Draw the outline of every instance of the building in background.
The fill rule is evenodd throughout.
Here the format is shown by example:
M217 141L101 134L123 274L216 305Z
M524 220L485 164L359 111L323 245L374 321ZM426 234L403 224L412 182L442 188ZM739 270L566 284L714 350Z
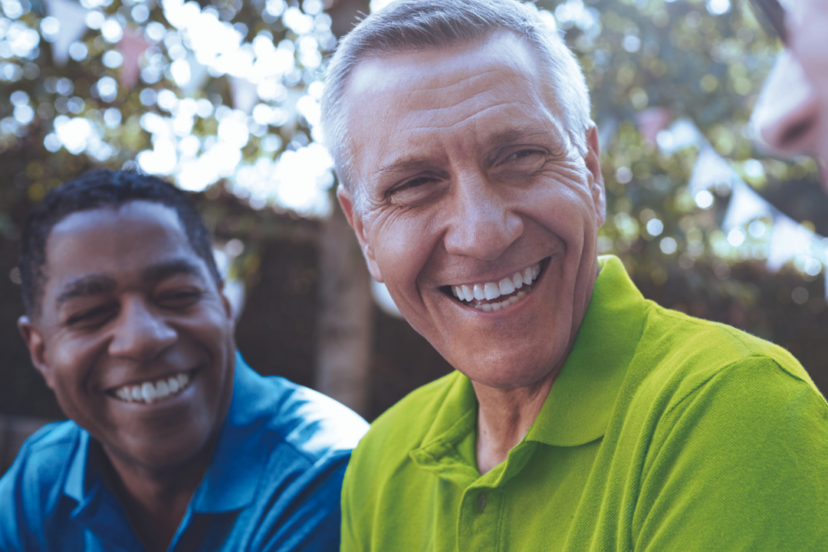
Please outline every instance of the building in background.
M201 0L0 0L0 261L0 417L0 450L38 423L11 421L7 416L60 417L55 401L32 368L15 326L21 311L16 263L18 233L30 206L50 188L90 168L133 166L168 178L195 194L220 246L233 242L228 271L246 287L246 305L238 324L238 344L254 367L330 393L372 419L412 389L449 371L448 365L405 323L375 306L359 251L333 200L334 175L316 127L325 58L360 13L383 8L383 0ZM722 0L540 0L579 56L592 92L594 117L601 132L609 211L599 242L603 252L619 254L644 294L670 308L735 325L787 347L801 361L824 391L828 390L828 368L824 363L828 321L825 298L828 200L820 193L815 163L805 159L790 163L765 158L753 149L746 130L752 106L779 47L743 4Z

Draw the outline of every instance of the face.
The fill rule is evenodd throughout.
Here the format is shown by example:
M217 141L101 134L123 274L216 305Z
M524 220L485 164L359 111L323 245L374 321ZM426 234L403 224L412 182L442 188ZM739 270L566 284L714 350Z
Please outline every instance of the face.
M788 0L780 2L786 9L787 42L785 51L779 58L764 88L753 117L758 136L773 152L784 155L813 155L820 162L824 187L828 190L828 174L825 169L825 163L828 158L828 54L824 34L828 26L828 0Z
M584 156L569 142L563 121L530 47L510 33L500 33L481 41L452 48L396 54L362 62L351 76L345 98L353 149L353 167L364 199L357 212L347 191L340 189L340 200L360 242L373 277L385 283L405 318L455 367L477 383L498 388L530 387L548 380L562 364L588 305L596 273L596 232L604 218L604 194L594 128L586 132L590 149Z
M197 457L220 426L231 398L234 363L233 325L228 305L202 259L192 251L176 213L165 205L135 200L119 208L106 208L72 213L56 225L47 239L45 271L47 281L42 291L40 312L34 320L21 319L20 326L34 363L52 389L66 415L90 432L113 460L156 469L180 466Z

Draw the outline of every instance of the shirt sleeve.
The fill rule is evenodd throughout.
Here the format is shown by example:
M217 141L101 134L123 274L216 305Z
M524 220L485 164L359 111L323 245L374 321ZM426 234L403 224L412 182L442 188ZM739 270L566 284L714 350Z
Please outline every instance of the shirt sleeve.
M29 455L28 441L22 447L14 463L0 479L0 551L7 552L33 552L41 549L38 542L32 536L26 516L26 505L24 487L24 476Z
M758 356L738 362L709 380L687 396L660 421L647 454L633 523L632 548L637 551L688 550L768 551L789 550L828 550L828 405L810 381L804 381L768 357Z
M341 452L308 475L309 479L300 494L292 501L295 506L288 511L278 514L278 519L264 519L262 526L273 527L274 531L261 540L261 544L251 546L251 550L281 552L337 552L340 548L340 534L341 516L340 501L342 482L349 456Z

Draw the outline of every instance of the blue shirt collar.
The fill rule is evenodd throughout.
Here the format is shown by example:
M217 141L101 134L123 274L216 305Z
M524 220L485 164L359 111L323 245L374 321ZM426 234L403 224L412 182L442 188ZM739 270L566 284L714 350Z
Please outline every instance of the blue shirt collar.
M245 362L237 351L234 378L234 388L230 406L215 447L213 456L203 479L195 493L191 505L192 510L197 513L213 513L228 512L245 508L253 501L272 443L263 438L260 424L255 423L255 379L257 375ZM110 494L104 490L102 467L96 450L88 432L81 429L77 447L68 465L63 493L77 501L79 506L72 515L86 517L83 512L106 499L97 495L103 493Z
M253 501L268 454L274 444L263 438L262 425L255 423L257 411L254 407L256 402L257 389L253 380L258 376L245 362L237 351L235 369L233 397L209 466L202 481L193 498L193 510L198 513L210 513L227 512L244 508Z

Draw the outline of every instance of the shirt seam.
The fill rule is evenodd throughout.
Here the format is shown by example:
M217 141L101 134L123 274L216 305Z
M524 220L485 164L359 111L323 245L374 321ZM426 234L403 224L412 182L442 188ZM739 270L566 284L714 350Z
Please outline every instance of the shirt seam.
M784 375L807 385L810 391L814 391L809 382L789 372L777 361L771 357L763 353L754 353L733 361L723 366L718 370L703 380L697 385L691 389L675 404L664 413L663 417L667 417L687 400L694 395L716 377L724 374L738 367L739 364L755 359L760 359L772 362L775 368L779 370ZM820 402L824 404L825 400Z

